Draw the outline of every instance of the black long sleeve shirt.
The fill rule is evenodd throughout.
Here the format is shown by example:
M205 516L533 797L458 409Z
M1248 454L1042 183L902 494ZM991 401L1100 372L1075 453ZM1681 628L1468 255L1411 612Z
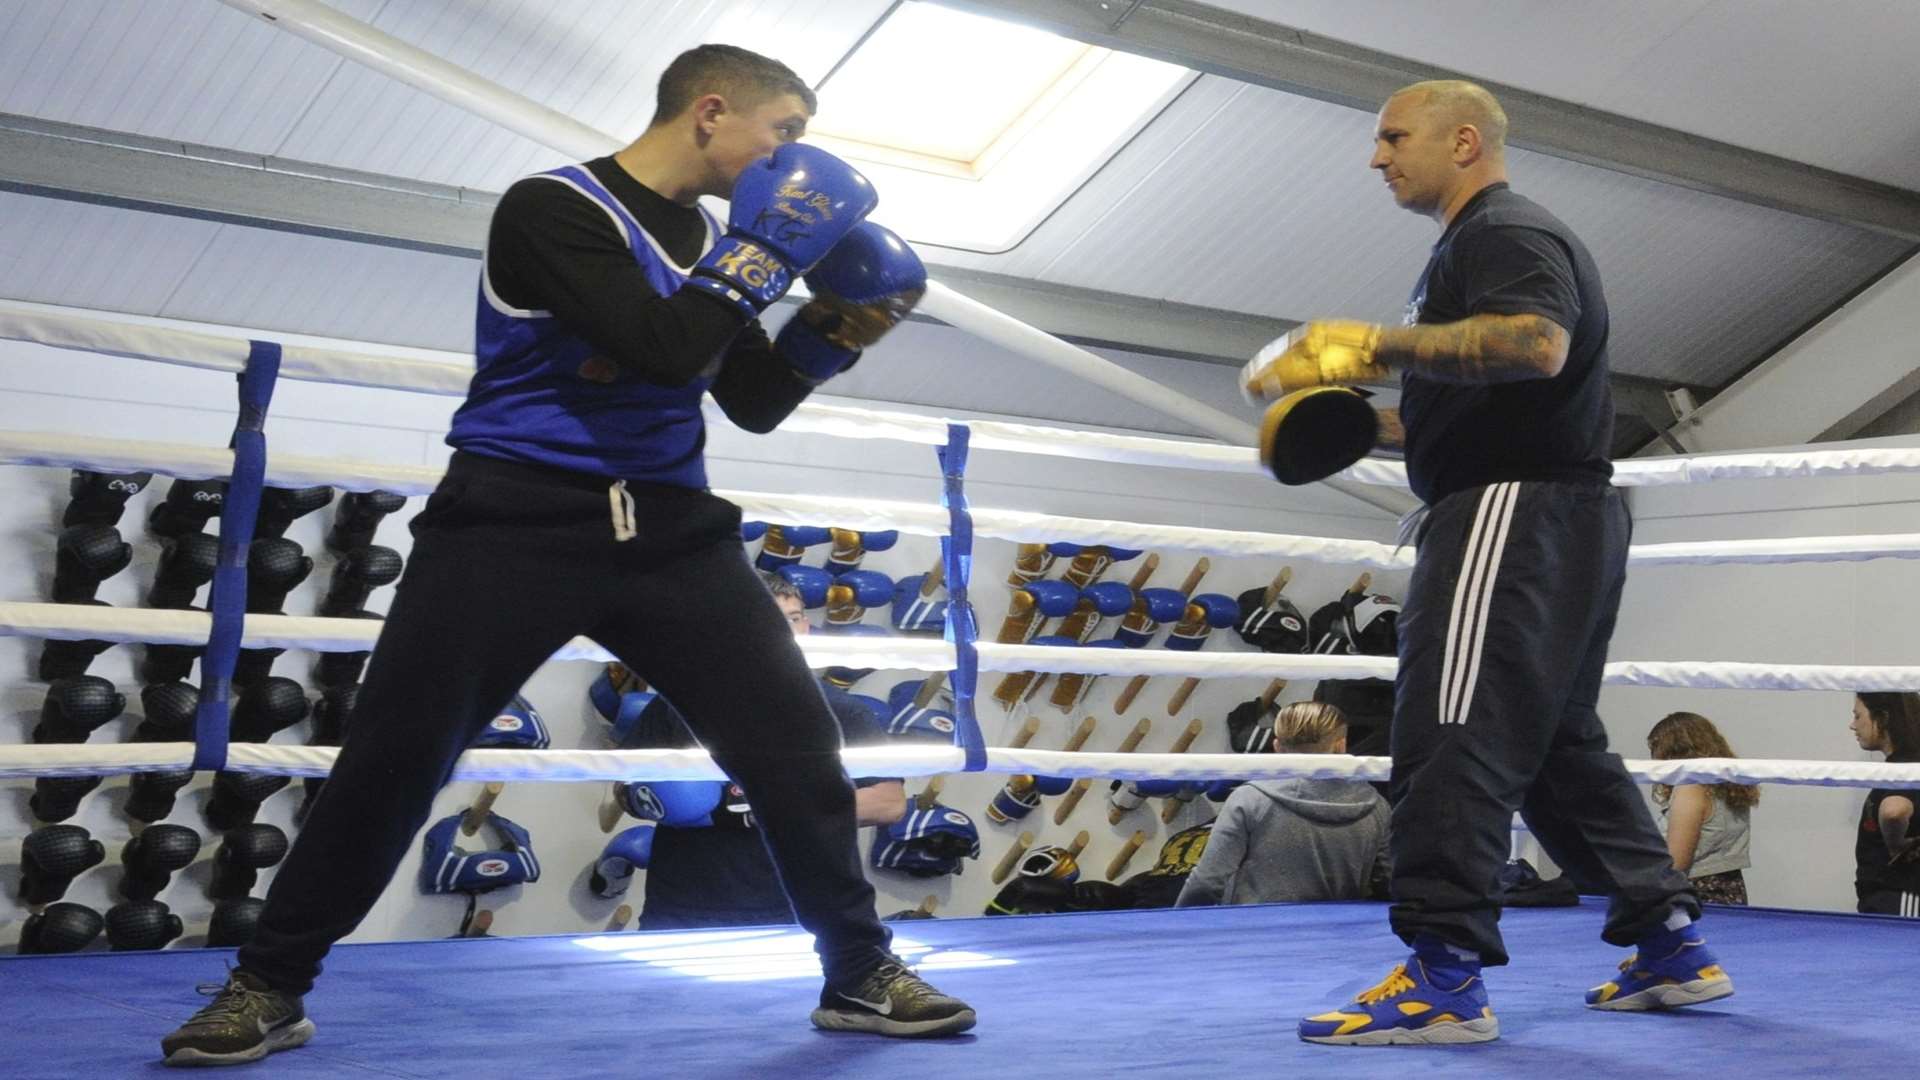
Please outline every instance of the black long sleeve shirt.
M740 427L760 434L774 429L814 389L776 353L764 329L726 303L697 289L682 289L663 297L652 288L606 209L565 185L545 180L522 180L509 188L494 211L485 260L489 282L497 298L513 307L551 312L627 373L663 386L684 386L721 359L711 393L727 416ZM693 206L674 203L633 179L609 156L586 162L584 166L634 217L668 259L682 269L693 267L708 245L707 219Z

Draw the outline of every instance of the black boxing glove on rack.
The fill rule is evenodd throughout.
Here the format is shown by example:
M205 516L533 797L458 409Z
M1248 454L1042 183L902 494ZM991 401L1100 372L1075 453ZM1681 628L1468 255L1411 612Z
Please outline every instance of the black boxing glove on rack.
M228 482L220 479L190 480L174 479L164 499L149 515L148 528L153 535L166 539L173 539L203 531L207 522L222 512Z
M84 743L94 731L115 719L124 711L126 700L108 680L97 676L86 675L56 681L50 686L42 704L39 722L31 732L32 741L37 744Z
M198 591L211 581L217 566L219 542L216 538L203 533L191 532L164 542L152 586L147 595L147 605L154 608L183 610L193 608Z
M247 609L250 614L284 615L285 597L310 575L314 561L307 557L299 544L282 536L255 540L249 547ZM231 681L235 686L246 688L270 677L273 663L286 651L283 647L239 649Z
M132 742L192 742L199 697L199 689L186 682L172 681L144 686L140 695L143 718L130 737Z
M119 525L127 500L151 484L153 477L151 472L122 473L118 474L73 470L69 484L70 500L62 516L62 526L91 525L112 527Z
M364 493L354 492L342 496L337 506L333 522L325 538L325 546L334 553L342 554L371 545L378 526L385 517L403 507L407 499L395 493L378 490Z
M194 663L204 654L205 645L159 644L149 644L145 646L139 673L141 680L146 683L162 683L184 681L192 675Z
M132 776L125 812L131 819L149 824L163 820L172 812L179 791L192 781L194 774L191 770L172 770L137 773Z
M127 568L131 561L132 546L123 541L118 530L111 525L82 525L68 526L60 533L56 543L56 568L51 599L57 603L82 603L93 600L100 584Z
M206 946L212 948L236 948L247 944L252 938L265 903L264 899L247 896L223 900L216 904L211 915L207 935Z
M335 566L330 578L329 587L318 608L318 615L330 617L357 617L365 615L364 608L373 590L392 583L399 578L403 569L403 558L393 549L376 545L356 549L346 554Z
M41 681L52 681L84 675L95 658L118 642L95 639L67 641L49 639L44 642L36 673ZM83 606L106 607L112 606L100 600L76 601Z
M277 865L286 855L289 845L286 834L276 826L265 824L251 824L238 827L227 833L215 855L215 870L209 894L213 899L220 900L246 896L257 881L258 871Z
M311 734L307 744L313 746L339 746L343 743L352 709L357 699L358 685L340 687L327 689L313 706ZM294 820L296 824L304 824L307 816L325 784L323 777L308 777L303 779L304 793L302 803L295 811Z
M342 689L357 685L370 658L370 650L348 652L322 652L313 668L313 680L315 685L324 690ZM381 617L367 612L355 612L350 617L379 621Z
M18 952L23 955L72 953L84 949L100 936L104 926L102 915L90 908L73 902L61 902L50 905L42 912L31 916L23 923Z
M315 565L297 542L281 537L254 540L249 547L247 567L248 588L246 611L255 614L283 614L287 595L307 579Z
M181 935L184 929L182 920L171 912L165 903L155 900L125 902L110 909L105 916L106 932L112 951L132 951L160 949Z
M238 742L265 742L273 735L297 724L306 718L310 708L304 691L296 681L273 675L243 689L232 712L231 739Z
M159 824L142 831L123 846L120 857L125 872L121 884L121 895L128 900L152 900L165 888L173 874L191 864L199 853L202 843L200 835L188 826Z
M62 898L72 880L86 870L105 861L105 847L84 828L76 825L55 824L41 827L28 834L22 841L21 853L22 875L20 885L20 900L30 906L49 904Z
M223 832L251 825L260 807L267 798L289 786L292 778L280 775L228 772L216 773L211 796L205 811L208 823L215 829Z
M30 811L37 821L52 823L63 822L74 816L82 799L102 784L103 776L54 776L37 778L29 802Z
M252 540L280 538L295 520L322 509L334 500L334 490L326 485L301 488L266 487L261 494Z

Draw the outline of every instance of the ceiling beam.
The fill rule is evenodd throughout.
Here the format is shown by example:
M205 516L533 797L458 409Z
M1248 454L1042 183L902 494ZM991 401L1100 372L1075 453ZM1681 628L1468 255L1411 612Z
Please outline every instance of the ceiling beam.
M1920 242L1920 194L1592 108L1185 0L938 0L943 4L1034 26L1092 44L1160 59L1231 79L1374 112L1392 92L1414 81L1462 77L1482 83L1499 97L1511 121L1513 146L1776 209Z
M94 203L478 259L497 194L98 129L0 114L0 190ZM969 296L1070 342L1237 366L1261 346L1297 324L1286 320L1042 282L968 269L938 266L934 276Z

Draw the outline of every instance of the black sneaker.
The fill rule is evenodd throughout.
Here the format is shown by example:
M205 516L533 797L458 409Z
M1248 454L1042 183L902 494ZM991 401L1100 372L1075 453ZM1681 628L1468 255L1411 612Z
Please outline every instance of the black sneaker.
M235 1064L258 1060L273 1052L303 1045L314 1035L315 1025L306 1018L300 997L272 990L260 978L242 971L232 971L226 984L201 984L196 990L215 999L162 1041L165 1064L172 1066L197 1066Z
M829 984L823 988L819 1006L810 1014L813 1025L824 1030L861 1031L896 1037L930 1037L956 1034L971 1029L976 1023L975 1011L964 1002L940 992L891 955L856 984L839 987Z

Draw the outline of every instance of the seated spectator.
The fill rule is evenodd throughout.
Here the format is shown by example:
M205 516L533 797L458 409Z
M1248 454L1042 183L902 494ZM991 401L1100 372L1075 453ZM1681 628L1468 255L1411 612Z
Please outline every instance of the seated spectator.
M1675 868L1688 875L1699 900L1710 903L1747 905L1748 899L1742 871L1749 866L1750 810L1760 799L1759 787L1726 782L1714 784L1654 785L1653 795L1660 812L1660 822ZM1661 719L1647 735L1649 754L1657 760L1736 757L1729 744L1709 719L1691 712L1675 712Z
M1368 783L1352 780L1291 779L1249 782L1233 790L1216 821L1203 855L1179 895L1176 906L1357 899L1381 895L1387 861L1388 805ZM1275 753L1341 754L1346 751L1346 723L1341 710L1325 703L1299 702L1284 706L1275 717L1273 747Z
M1856 844L1856 889L1859 912L1920 918L1920 835L1912 827L1915 801L1920 798L1920 785L1897 788L1874 788L1867 796L1859 822ZM1862 749L1884 753L1889 763L1920 763L1920 694L1909 692L1864 692L1856 694L1850 728Z
M691 828L657 826L644 879L645 897L638 926L640 930L685 929L730 926L794 924L795 919L751 812L735 786L727 785L727 794L713 813L711 826ZM648 704L622 748L688 747L697 743L677 712L661 697ZM904 784L898 779L856 779L856 822L861 827L890 824L906 815ZM848 745L887 744L883 718L846 692L821 684ZM778 575L762 573L766 583L798 637L809 631L800 591Z

